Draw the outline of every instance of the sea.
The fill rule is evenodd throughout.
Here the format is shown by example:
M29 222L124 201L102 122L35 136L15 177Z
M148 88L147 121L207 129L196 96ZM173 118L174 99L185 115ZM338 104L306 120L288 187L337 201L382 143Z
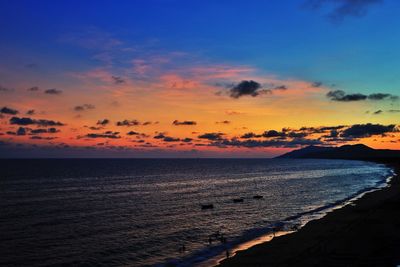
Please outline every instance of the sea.
M381 164L360 161L305 159L14 159L0 161L0 266L203 266L213 258L230 251L244 243L279 230L291 231L343 204L364 192L386 186L392 170Z

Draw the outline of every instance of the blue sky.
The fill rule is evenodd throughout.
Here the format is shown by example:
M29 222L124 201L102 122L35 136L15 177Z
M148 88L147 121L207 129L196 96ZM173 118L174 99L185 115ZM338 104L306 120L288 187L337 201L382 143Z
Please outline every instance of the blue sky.
M319 80L337 84L348 90L366 92L373 90L377 87L394 93L399 84L399 79L396 74L398 65L400 37L397 33L400 21L396 18L400 5L398 1L387 1L370 5L363 16L345 16L339 21L333 21L328 18L330 10L328 6L319 10L312 10L304 6L306 1L230 1L199 1L153 0L149 1L82 1L74 3L70 1L2 1L1 8L4 12L0 19L2 44L3 53L21 54L27 58L44 60L61 59L74 64L79 61L82 52L61 42L64 35L81 34L90 29L97 29L134 46L147 46L151 49L170 51L182 51L200 55L204 61L231 62L238 64L250 64L280 76Z

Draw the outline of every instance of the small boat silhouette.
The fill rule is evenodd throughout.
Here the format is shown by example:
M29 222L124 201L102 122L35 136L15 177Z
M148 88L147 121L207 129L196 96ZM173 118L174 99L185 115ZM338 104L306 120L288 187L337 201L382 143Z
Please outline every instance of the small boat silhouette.
M209 209L213 209L214 207L214 205L212 204L202 204L201 207L202 210Z
M240 203L244 201L244 199L242 198L234 198L233 201L235 203Z
M264 197L260 195L255 195L254 194L253 199L261 199Z

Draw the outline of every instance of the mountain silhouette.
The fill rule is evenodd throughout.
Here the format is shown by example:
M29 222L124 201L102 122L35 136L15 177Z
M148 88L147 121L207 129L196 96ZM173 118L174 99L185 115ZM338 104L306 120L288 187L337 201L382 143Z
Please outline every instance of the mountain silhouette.
M311 146L309 146L296 150L287 153L277 157L278 158L310 158L333 159L357 159L361 160L363 159L368 160L368 159L372 160L381 159L396 158L400 159L400 150L378 149L374 149L363 144L357 144L353 145L345 145L338 147Z

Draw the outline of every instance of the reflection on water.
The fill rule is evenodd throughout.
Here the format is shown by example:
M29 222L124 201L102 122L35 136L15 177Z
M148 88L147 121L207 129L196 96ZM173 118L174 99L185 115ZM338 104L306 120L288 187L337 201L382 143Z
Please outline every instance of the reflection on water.
M186 266L201 262L224 251L227 246L233 252L251 245L245 241L264 235L268 239L268 231L288 217L307 219L314 215L308 212L320 209L383 181L388 172L384 166L366 162L333 160L277 160L255 159L221 159L103 160L0 160L1 173L0 186L0 231L2 235L0 246L3 255L0 259L0 265L74 265L79 264L113 266L127 265L132 266L152 265L168 262ZM210 245L207 237L216 232L224 233L225 243L215 241ZM214 208L202 210L201 204L213 204ZM261 195L262 199L254 199L254 195ZM244 201L232 201L239 198Z

